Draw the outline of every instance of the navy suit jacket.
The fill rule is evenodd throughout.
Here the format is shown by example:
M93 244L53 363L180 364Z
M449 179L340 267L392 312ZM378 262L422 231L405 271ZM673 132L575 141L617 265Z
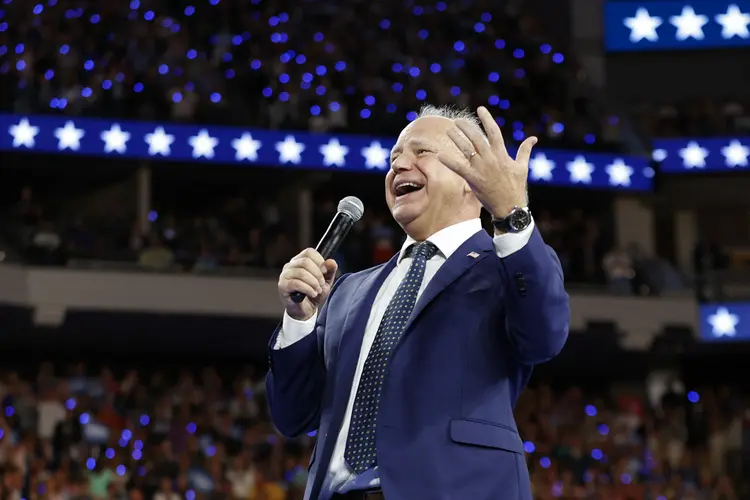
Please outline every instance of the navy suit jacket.
M381 486L386 500L531 500L530 481L522 444L512 412L516 401L531 376L533 365L553 358L563 348L569 329L569 303L558 258L535 229L527 246L507 257L497 257L491 236L482 230L470 238L443 264L421 295L389 364L383 389L377 425L377 462ZM278 331L271 337L267 392L272 418L279 431L290 437L317 430L318 440L311 461L305 500L329 497L321 491L350 394L353 377L370 309L383 282L396 265L397 254L388 263L339 278L318 317L314 333L283 349L273 350Z

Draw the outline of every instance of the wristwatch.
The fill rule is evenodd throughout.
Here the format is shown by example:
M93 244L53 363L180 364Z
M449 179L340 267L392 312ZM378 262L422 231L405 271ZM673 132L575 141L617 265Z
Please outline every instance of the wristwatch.
M495 219L491 220L493 225L498 231L509 233L517 233L522 231L528 227L531 224L532 218L530 210L526 207L520 207L516 206L511 211L509 215L503 218Z

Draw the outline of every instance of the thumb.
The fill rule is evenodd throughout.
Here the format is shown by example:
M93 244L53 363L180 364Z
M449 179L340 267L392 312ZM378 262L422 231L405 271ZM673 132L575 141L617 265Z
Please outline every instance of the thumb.
M328 284L332 284L336 276L338 268L337 262L332 259L327 259L324 263L326 270L324 273L324 278Z

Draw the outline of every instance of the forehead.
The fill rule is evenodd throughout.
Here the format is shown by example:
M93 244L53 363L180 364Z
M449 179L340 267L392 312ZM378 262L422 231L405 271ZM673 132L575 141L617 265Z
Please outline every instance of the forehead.
M453 126L453 121L447 118L438 116L430 116L420 118L407 125L400 134L394 149L402 148L406 145L414 143L440 143L446 141L447 137L446 133L449 128Z

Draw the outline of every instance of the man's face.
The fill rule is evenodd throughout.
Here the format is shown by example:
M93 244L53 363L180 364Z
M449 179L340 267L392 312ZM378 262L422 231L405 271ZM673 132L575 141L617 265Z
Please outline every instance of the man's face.
M464 161L468 161L446 134L447 130L454 126L452 120L442 117L430 116L418 119L407 126L400 135L391 155L391 169L385 178L386 200L394 218L408 234L417 239L423 239L446 227L471 217L467 217L467 209L477 211L470 216L478 216L478 205L466 182L459 176L438 160L438 154L451 155Z

